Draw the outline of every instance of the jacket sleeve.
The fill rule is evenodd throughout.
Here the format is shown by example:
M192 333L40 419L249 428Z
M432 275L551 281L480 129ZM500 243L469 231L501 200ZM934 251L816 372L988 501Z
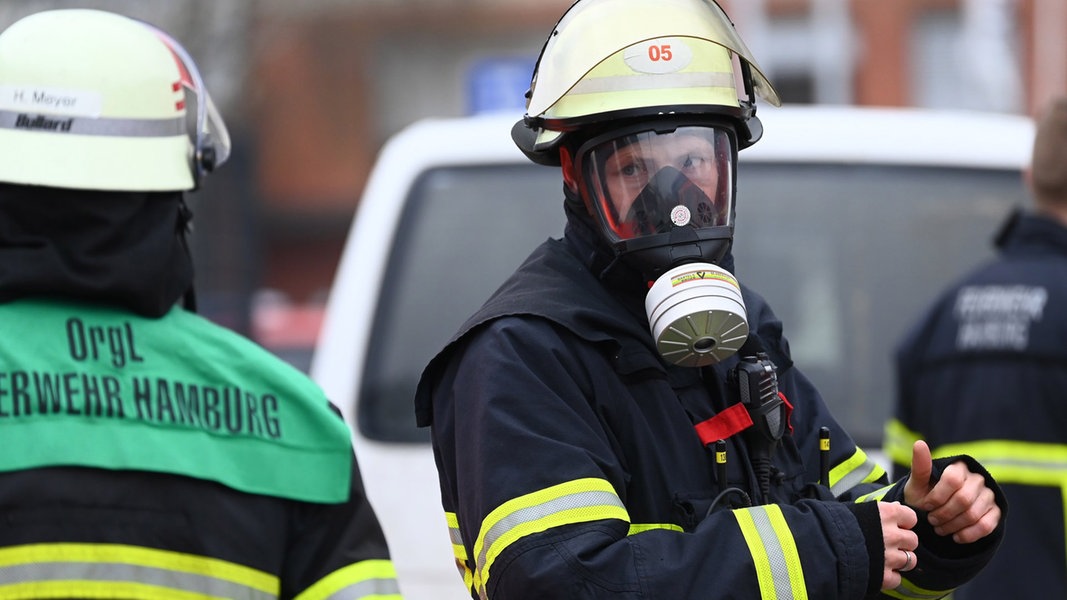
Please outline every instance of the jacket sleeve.
M511 599L555 597L641 599L814 597L830 600L863 598L867 591L869 564L866 543L855 516L844 502L809 500L712 513L689 532L664 524L632 524L625 503L632 476L621 461L614 429L646 424L605 424L590 400L597 377L586 368L600 359L589 346L568 344L568 333L540 320L501 319L466 341L461 353L443 368L434 399L433 438L446 511L453 529L457 555L474 598Z
M963 455L934 459L931 479L936 481L949 465L959 461L963 461L971 472L982 475L987 486L994 492L997 505L1001 510L1001 518L997 527L991 534L973 543L963 544L956 543L951 537L938 535L928 521L926 512L915 508L919 521L914 529L920 539L916 554L918 562L922 567L903 574L901 588L896 591L908 597L942 597L961 585L971 580L992 558L1003 540L1008 512L1008 505L1002 490L985 468L972 457ZM898 501L904 504L904 487L908 479L906 475L877 497L887 502Z
M871 577L880 579L884 563L880 523L876 512L865 511L858 506L880 501L904 503L904 487L908 480L906 468L898 471L898 479L890 485L885 471L867 456L834 421L808 380L794 367L783 374L782 384L797 401L795 438L808 464L818 464L810 458L817 452L813 447L816 425L826 425L831 429L833 442L830 475L830 491L824 498L856 503L854 511L866 538L871 559L870 567ZM957 544L949 537L937 535L927 520L925 511L917 510L918 522L915 530L919 538L917 556L922 568L904 574L901 587L889 596L878 594L878 585L869 590L876 597L941 597L970 580L989 562L1002 541L1007 513L1007 502L1001 489L983 466L968 455L935 459L932 477L935 481L949 464L963 460L972 472L983 476L987 487L993 490L1003 516L996 530L981 540L968 544ZM912 436L907 436L907 457L905 467L910 464Z
M377 600L401 600L398 583L385 538L375 513L366 496L356 457L352 457L349 500L340 504L319 504L295 503L289 523L290 540L282 573L281 599L313 600L331 598L373 598Z

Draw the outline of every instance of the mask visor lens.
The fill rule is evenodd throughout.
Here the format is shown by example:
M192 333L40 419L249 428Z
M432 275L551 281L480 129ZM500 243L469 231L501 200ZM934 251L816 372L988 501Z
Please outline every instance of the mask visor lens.
M206 113L202 131L202 139L206 140L215 153L214 169L227 161L231 153L231 140L225 124L220 114L210 96L205 90L203 94L206 104Z
M731 225L732 215L732 148L729 136L721 129L704 126L683 126L669 132L641 131L605 140L594 139L578 153L583 177L609 236L619 241L669 232L674 227L708 228Z
M175 39L165 32L151 25L145 24L167 45L175 59L181 75L181 84L185 94L189 136L198 152L210 151L214 154L209 162L211 169L217 168L229 158L231 150L231 140L227 129L205 86L201 75L188 51Z

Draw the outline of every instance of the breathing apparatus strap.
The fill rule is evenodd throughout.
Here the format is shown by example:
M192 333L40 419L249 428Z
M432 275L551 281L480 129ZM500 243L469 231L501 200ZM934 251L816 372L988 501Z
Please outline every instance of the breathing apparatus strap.
M176 227L176 233L187 256L192 260L192 250L187 236L192 232L192 225L193 213L183 195L179 198L178 216ZM197 298L194 284L190 281L189 286L181 296L182 307L191 312L198 312L198 307Z

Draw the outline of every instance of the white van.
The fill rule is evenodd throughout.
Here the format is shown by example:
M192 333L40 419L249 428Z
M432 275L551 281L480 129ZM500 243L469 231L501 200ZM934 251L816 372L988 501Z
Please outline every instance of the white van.
M763 140L741 153L734 252L738 279L762 293L783 320L797 366L812 378L838 417L860 443L876 452L893 399L890 352L906 327L947 281L992 254L991 240L1001 221L1027 198L1020 172L1028 160L1033 132L1031 120L1020 116L828 107L765 107L758 111L766 129ZM427 431L415 428L412 396L422 368L459 326L542 240L561 235L564 221L560 170L530 164L512 144L509 132L516 114L422 121L410 126L385 144L364 192L333 287L310 371L349 421L368 494L384 526L406 600L458 600L469 597L453 562Z

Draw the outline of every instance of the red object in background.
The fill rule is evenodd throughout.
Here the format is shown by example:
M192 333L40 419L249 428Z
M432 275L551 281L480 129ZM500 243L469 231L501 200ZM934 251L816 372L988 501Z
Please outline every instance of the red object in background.
M303 303L292 303L282 292L262 291L257 296L253 304L251 324L251 337L258 343L307 373L312 354L321 329L325 307L324 302L314 301Z

